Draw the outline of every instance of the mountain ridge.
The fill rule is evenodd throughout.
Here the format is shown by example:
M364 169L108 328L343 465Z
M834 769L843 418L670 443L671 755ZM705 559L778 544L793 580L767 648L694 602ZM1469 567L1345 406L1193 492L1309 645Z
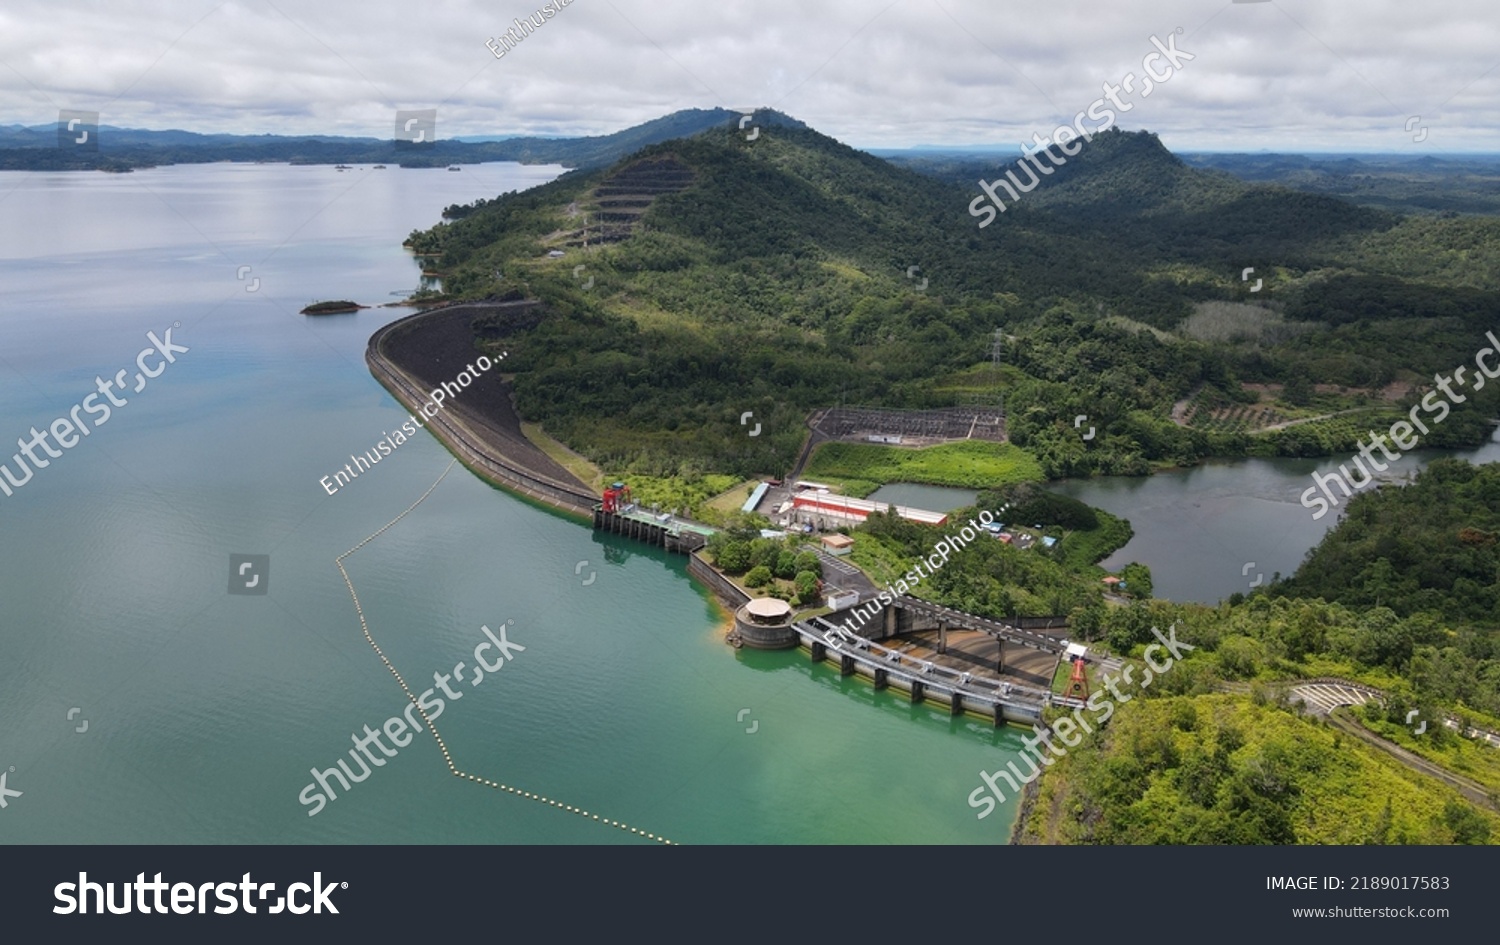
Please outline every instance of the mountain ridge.
M523 163L559 163L572 168L602 167L650 143L695 135L714 129L736 125L743 113L723 108L682 110L604 135L558 138L524 136L478 142L443 139L415 146L389 138L318 135L258 135L204 134L174 129L159 131L102 125L97 130L93 149L59 148L57 125L0 126L0 170L104 170L119 171L181 163L203 163L223 160L285 162L296 164L385 163L409 167L429 167L489 161L517 161ZM759 124L774 127L795 127L803 124L781 112L765 109L751 114Z

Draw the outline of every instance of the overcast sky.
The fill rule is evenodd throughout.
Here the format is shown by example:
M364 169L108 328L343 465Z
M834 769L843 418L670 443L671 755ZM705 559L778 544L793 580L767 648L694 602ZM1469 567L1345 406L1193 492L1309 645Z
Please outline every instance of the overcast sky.
M6 0L0 11L0 124L55 123L60 108L99 111L103 125L210 132L392 136L395 109L438 108L438 136L605 134L682 108L774 106L857 148L987 143L1008 148L1068 121L1132 73L1140 77L1154 37L1193 57L1145 96L1121 91L1120 127L1156 131L1172 150L1348 150L1423 153L1500 152L1500 6L1493 0L1239 0L1133 0L1127 3L993 0L574 0L498 60L485 43L541 7L542 0L424 3L411 0L127 0L106 3Z

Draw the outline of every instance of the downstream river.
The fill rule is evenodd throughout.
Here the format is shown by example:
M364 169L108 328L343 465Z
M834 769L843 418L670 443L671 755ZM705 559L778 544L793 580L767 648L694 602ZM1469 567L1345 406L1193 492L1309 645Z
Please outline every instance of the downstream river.
M1351 464L1348 457L1317 459L1254 459L1210 462L1188 470L1159 473L1148 477L1109 477L1055 483L1048 487L1128 519L1134 530L1133 540L1101 564L1114 570L1134 560L1151 567L1154 596L1175 600L1214 603L1236 591L1245 592L1272 579L1277 572L1287 576L1296 570L1306 554L1337 523L1347 500L1339 506L1316 520L1299 499L1312 482L1311 474L1336 472L1340 463ZM1401 482L1439 456L1455 456L1476 463L1500 461L1500 432L1499 428L1490 443L1471 451L1419 450L1403 455L1379 476L1389 483Z
M1014 801L980 821L965 799L1020 748L1020 733L923 707L809 663L804 654L739 652L722 643L725 614L676 560L492 490L458 465L443 448L422 431L330 496L318 482L401 426L406 414L370 376L362 357L370 332L407 308L308 319L297 312L315 299L385 303L417 287L418 270L399 244L413 229L434 224L442 207L551 180L561 168L497 164L426 170L209 164L125 173L1 173L0 443L30 438L110 383L121 404L76 441L0 504L0 767L14 796L0 815L0 843L650 843L607 819L681 843L997 843L1007 839ZM437 724L457 768L564 806L560 807L453 776L431 735L406 731L368 742L408 705L404 692L369 644L335 560L433 489L424 503L344 561L376 644L417 694L465 661L500 627L516 649L500 669L448 699ZM313 769L362 773L352 738L366 739L368 774L316 805ZM232 595L232 555L268 555L251 563ZM173 361L139 353L170 330ZM140 367L161 372L134 391Z
M1158 473L1149 477L1104 477L1048 483L1047 488L1129 519L1135 532L1131 542L1100 564L1113 571L1135 560L1151 567L1155 597L1213 604L1237 591L1246 592L1272 579L1277 572L1288 576L1339 519L1346 500L1319 519L1299 502L1314 473L1330 474L1349 458L1318 459L1259 459L1211 461L1192 469ZM882 486L870 499L942 512L973 504L977 491L904 482ZM1440 456L1453 456L1477 463L1500 461L1500 431L1498 427L1489 444L1469 451L1419 450L1405 454L1376 477L1378 482L1398 484Z

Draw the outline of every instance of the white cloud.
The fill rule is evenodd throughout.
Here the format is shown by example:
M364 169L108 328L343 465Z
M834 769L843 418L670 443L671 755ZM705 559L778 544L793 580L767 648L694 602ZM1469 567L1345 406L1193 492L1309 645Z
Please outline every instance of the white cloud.
M1500 150L1500 17L1490 0L1458 0L1415 6L1406 0L1274 0L1265 4L1160 0L1121 5L963 0L849 0L700 3L681 0L574 0L499 61L483 44L540 6L540 0L419 5L391 0L184 2L163 0L76 6L43 0L8 0L0 19L0 123L46 124L61 107L98 110L106 124L205 131L389 135L395 108L439 108L439 134L602 134L685 107L773 105L838 138L862 147L989 143L1010 147L1071 117L1140 66L1152 38L1183 28L1177 44L1197 57L1121 119L1124 128L1150 128L1172 148L1427 151ZM1431 132L1419 146L1403 128L1411 115Z

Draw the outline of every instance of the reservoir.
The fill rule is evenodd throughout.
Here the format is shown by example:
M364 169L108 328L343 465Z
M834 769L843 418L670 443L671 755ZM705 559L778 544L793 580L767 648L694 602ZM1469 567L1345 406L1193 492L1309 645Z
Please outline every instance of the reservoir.
M219 163L124 173L0 173L7 222L1 233L0 443L50 424L123 368L132 380L149 331L188 349L100 425L0 504L0 765L15 796L0 817L0 843L649 843L571 812L451 776L433 737L422 731L312 816L298 795L370 731L402 712L408 699L366 639L335 560L411 507L410 513L344 561L375 642L417 693L473 657L487 626L525 649L446 706L436 725L462 770L684 843L1001 843L1008 837L1014 799L982 821L965 801L988 772L1017 757L1022 733L874 689L798 652L738 652L722 642L727 616L675 558L534 506L480 482L423 431L331 496L318 481L402 425L407 417L363 363L368 335L406 307L312 318L297 313L311 301L345 298L374 306L418 287L419 269L399 244L413 230L434 224L442 207L550 181L562 169L501 164L414 170ZM264 594L228 594L235 555L269 557Z

